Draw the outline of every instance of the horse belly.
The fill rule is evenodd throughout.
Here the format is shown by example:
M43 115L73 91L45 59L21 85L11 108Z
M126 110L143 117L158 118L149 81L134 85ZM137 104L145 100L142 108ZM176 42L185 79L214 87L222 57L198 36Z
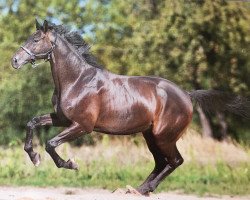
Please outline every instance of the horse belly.
M122 109L110 110L106 113L102 113L101 115L97 121L95 128L96 131L98 131L111 134L131 134L143 131L147 129L151 126L152 122L152 115L149 110L149 109L144 106L140 105L135 105L128 109L127 109L123 107Z

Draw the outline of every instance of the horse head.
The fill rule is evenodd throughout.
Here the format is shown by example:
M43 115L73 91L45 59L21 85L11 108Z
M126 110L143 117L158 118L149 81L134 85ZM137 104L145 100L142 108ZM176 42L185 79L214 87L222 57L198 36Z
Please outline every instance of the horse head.
M18 69L19 69L24 65L28 63L30 63L34 66L36 66L35 61L41 59L49 60L51 58L51 54L54 48L55 48L56 36L55 37L52 31L52 28L46 20L44 21L43 25L40 25L38 21L36 19L36 32L31 35L20 49L16 52L12 58L12 61L11 61L13 68Z

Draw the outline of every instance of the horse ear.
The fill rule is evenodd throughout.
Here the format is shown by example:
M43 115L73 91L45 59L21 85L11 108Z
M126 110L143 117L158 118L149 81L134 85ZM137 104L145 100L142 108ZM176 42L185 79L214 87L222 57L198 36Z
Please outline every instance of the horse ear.
M42 26L41 25L38 21L36 17L35 21L36 23L36 30L41 30Z
M48 31L49 27L48 21L46 20L44 20L43 27L44 34L45 33Z

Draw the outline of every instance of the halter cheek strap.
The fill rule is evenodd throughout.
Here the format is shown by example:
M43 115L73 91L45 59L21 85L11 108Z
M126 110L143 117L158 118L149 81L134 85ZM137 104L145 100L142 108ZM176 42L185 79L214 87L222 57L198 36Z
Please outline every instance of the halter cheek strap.
M44 58L45 62L49 61L51 59L51 55L56 45L57 38L57 34L54 42L51 42L52 46L51 49L44 53L36 54L32 53L30 50L23 46L20 47L27 53L27 54L31 56L31 63L33 68L34 68L40 65L41 64L43 63L36 64L35 61L38 59L36 58L42 57L46 57L48 58Z
M35 60L35 54L34 54L28 49L23 46L20 47L25 51L25 52L31 56L31 60Z

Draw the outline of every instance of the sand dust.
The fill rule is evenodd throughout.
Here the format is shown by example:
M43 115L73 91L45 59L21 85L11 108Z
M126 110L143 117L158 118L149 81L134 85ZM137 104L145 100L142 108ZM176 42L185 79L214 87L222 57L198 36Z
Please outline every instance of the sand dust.
M62 187L56 188L48 187L50 188L27 187L8 187L2 186L0 189L0 200L215 200L219 199L228 200L245 200L250 199L250 196L240 197L221 196L205 197L200 197L193 195L188 195L172 193L162 193L152 194L148 197L122 193L123 190L119 189L116 193L112 193L111 191L99 189L88 189L72 188L68 188Z

